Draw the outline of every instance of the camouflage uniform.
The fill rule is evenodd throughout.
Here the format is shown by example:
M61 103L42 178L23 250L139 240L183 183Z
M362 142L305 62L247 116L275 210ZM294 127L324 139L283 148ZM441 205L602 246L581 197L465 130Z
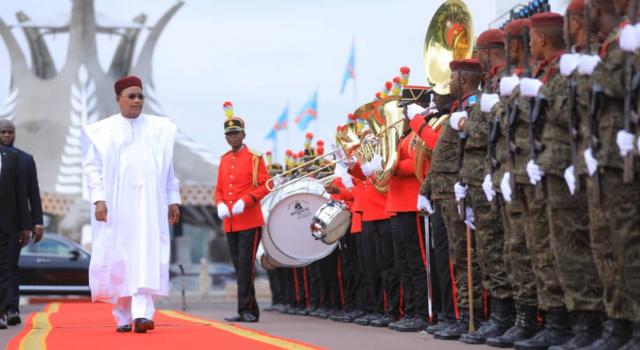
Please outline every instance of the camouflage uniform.
M467 203L473 208L476 228L475 232L478 260L483 276L483 287L488 290L491 297L502 299L509 299L513 297L513 290L510 283L503 252L504 248L504 236L502 220L499 210L493 210L482 189L483 173L478 169L484 169L485 165L488 136L488 119L491 115L480 110L480 104L475 104L472 108L468 119L464 125L464 131L466 135L464 150L463 166L461 172L463 182L468 185ZM490 84L495 85L498 76L494 76Z
M609 318L638 321L640 312L639 300L640 278L640 261L639 257L640 247L640 183L637 172L639 165L637 159L635 164L636 174L635 181L630 184L622 184L623 161L616 143L616 134L623 126L623 110L626 78L624 72L626 54L619 48L618 41L619 30L616 30L609 35L601 51L602 63L596 68L592 77L592 82L600 84L603 90L601 107L598 114L597 126L600 148L594 151L594 155L598 161L598 169L601 181L601 202L598 207L606 224L610 229L607 237L592 237L592 244L609 245L609 255L599 257L594 246L594 253L605 291L605 307Z
M420 192L423 194L427 193L434 202L439 202L442 209L442 217L447 229L449 244L449 253L454 269L454 275L457 291L457 301L458 307L466 311L468 307L468 286L467 259L466 226L458 213L458 207L453 190L455 182L459 180L460 137L458 132L448 125L444 125L431 157L432 161L430 170L424 185ZM476 309L482 309L482 290L478 265L474 249L473 263L474 277L474 304ZM464 100L463 105L468 104L468 100Z
M588 226L588 206L584 181L579 181L575 184L578 189L575 196L571 195L564 179L564 170L572 164L570 142L568 103L568 79L560 74L555 67L551 67L550 78L541 89L541 93L546 97L548 107L540 117L543 122L541 137L544 148L537 158L537 162L545 172L543 183L546 190L547 206L547 214L550 226L550 243L554 258L554 268L563 291L566 305L569 311L603 311L602 287L598 277L591 249Z
M517 147L515 160L516 188L514 200L521 200L523 207L523 214L526 240L536 280L536 285L539 307L544 310L548 310L565 306L563 292L558 277L554 268L554 256L550 248L549 220L547 215L548 205L548 197L536 198L534 186L530 184L526 169L526 165L529 160L529 141L528 137L529 117L531 107L529 99L519 98L520 110L518 116L518 120L515 124L515 143ZM557 70L558 56L552 59L541 63L536 70L535 76L545 83ZM543 119L536 123L544 122Z
M519 91L517 87L510 96L501 98L501 102L495 106L492 111L498 118L500 126L500 133L496 143L495 150L497 165L492 178L498 201L502 210L503 227L505 236L504 240L505 244L504 251L509 276L513 289L514 301L519 305L537 307L536 283L532 276L534 275L525 236L524 223L522 213L522 205L519 201L514 199L509 203L505 202L500 192L500 183L507 169L508 151L506 136L508 129L508 117L505 112L505 106L509 106L508 111L514 105L514 101L519 98Z

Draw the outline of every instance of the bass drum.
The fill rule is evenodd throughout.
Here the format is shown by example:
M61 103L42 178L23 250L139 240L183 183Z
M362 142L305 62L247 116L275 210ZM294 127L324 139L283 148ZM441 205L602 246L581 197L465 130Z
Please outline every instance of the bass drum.
M265 197L262 202L263 215L266 223L262 240L267 254L273 261L284 266L298 267L307 265L328 255L336 248L337 242L329 245L312 237L310 226L314 215L328 200L324 195L324 187L322 181L311 179L302 179L294 183L272 193Z

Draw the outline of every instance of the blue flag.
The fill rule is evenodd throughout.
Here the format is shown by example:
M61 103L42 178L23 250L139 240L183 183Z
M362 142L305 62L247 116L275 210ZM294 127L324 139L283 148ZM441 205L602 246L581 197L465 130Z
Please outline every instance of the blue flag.
M342 95L345 89L347 83L349 79L355 79L355 43L353 43L351 49L350 55L347 64L343 77L342 85L340 90L340 94Z
M303 131L307 128L309 123L317 118L317 91L312 96L302 108L296 117L295 122L298 126Z

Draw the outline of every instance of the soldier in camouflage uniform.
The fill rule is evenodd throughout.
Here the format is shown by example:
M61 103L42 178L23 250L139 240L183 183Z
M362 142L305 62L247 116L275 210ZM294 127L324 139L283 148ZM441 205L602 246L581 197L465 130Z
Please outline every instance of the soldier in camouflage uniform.
M494 142L497 163L493 172L488 171L483 184L483 188L489 197L494 197L502 211L502 217L504 233L504 254L511 283L513 287L513 294L516 310L516 319L514 325L501 336L487 338L486 344L501 347L511 347L515 341L526 339L532 336L536 329L537 298L535 281L525 235L521 201L511 201L511 188L505 188L510 193L503 193L500 184L506 173L512 171L509 161L507 134L509 130L508 118L511 110L519 96L519 91L517 87L518 75L522 74L525 64L524 46L528 44L524 42L524 33L528 32L531 22L527 19L518 19L510 22L505 28L505 43L508 48L509 67L514 66L514 75L502 77L500 83L501 102L495 104L491 110L492 115L497 117L497 126L499 131ZM505 201L505 195L509 200Z
M591 20L592 35L604 39L599 50L600 63L592 70L588 86L591 90L587 101L597 108L587 121L589 141L588 147L584 153L588 180L590 202L599 213L595 215L590 215L591 237L592 248L597 269L604 291L604 306L608 318L601 338L586 349L620 349L632 336L631 320L637 318L638 310L633 310L638 301L625 296L623 286L637 282L638 264L638 240L640 183L636 181L628 184L623 183L623 160L616 142L616 134L623 126L625 86L626 80L624 69L627 55L621 50L618 40L622 19L611 0L588 0L587 12ZM632 285L628 290L637 290L639 285ZM625 259L625 254L632 259ZM596 211L590 209L590 214ZM585 68L586 73L591 73Z
M429 184L431 200L435 201L440 207L448 235L450 256L453 266L457 292L457 301L459 316L458 321L446 328L435 333L437 339L455 340L468 331L469 316L468 311L468 296L466 227L458 212L458 206L453 191L454 183L459 180L461 148L459 133L448 125L444 125L432 154L432 165L426 180ZM477 60L465 60L461 61L452 61L450 65L452 72L451 94L457 97L456 90L458 85L457 74L462 74L461 79L462 83L461 92L462 109L467 110L475 103L477 90L481 79L481 69ZM474 282L474 307L476 316L480 316L482 308L482 292L477 263L477 259L473 258ZM455 98L451 111L457 111L459 102Z
M514 320L513 293L503 253L504 247L504 233L499 208L493 209L482 190L483 173L477 171L485 167L488 136L488 119L492 114L481 111L481 103L476 103L472 108L468 118L450 118L450 126L464 133L465 137L463 165L461 172L464 185L459 183L455 185L456 197L465 198L473 210L476 229L476 241L478 260L483 276L483 284L490 296L490 319L474 332L465 334L459 340L471 344L482 344L486 338L500 336L513 325ZM496 28L484 32L477 38L476 47L483 72L487 80L484 84L486 93L481 98L487 98L488 94L497 88L498 74L505 64L504 47L504 33ZM498 99L496 94L494 100Z
M569 128L577 127L576 115L571 110L575 104L575 95L570 96L569 89L570 77L579 60L574 54L563 54L561 67L551 67L546 76L546 81L539 91L539 96L543 96L546 108L542 109L540 118L542 122L540 136L544 146L537 158L531 159L526 166L531 184L541 182L546 192L550 247L553 254L553 270L556 274L562 288L567 309L571 312L574 335L568 342L559 346L552 346L551 349L577 349L592 343L600 336L602 322L602 289L597 274L591 250L588 227L588 206L584 183L578 183L579 189L574 193L575 183L569 186L563 177L574 176L575 170L569 167L578 162L576 155L572 160L572 147L576 146L577 139L571 139L572 132ZM585 29L582 20L584 9L584 1L575 0L569 5L567 22L559 15L555 16L557 22L554 26L539 33L551 37L562 38L562 23L573 23L570 42L576 42L577 29ZM532 46L534 58L544 59L543 48L534 37ZM542 331L537 337L555 338L559 342L567 338L552 336L559 331L548 332ZM554 339L538 339L537 343L550 344Z

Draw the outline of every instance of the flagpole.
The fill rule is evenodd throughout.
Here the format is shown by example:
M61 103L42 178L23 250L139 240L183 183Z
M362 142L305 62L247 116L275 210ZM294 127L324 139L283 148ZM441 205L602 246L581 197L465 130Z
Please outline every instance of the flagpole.
M354 70L353 77L353 82L354 90L353 99L354 111L357 106L357 76L355 72L355 35L353 35L352 38L352 50L354 58L353 67L353 72Z

